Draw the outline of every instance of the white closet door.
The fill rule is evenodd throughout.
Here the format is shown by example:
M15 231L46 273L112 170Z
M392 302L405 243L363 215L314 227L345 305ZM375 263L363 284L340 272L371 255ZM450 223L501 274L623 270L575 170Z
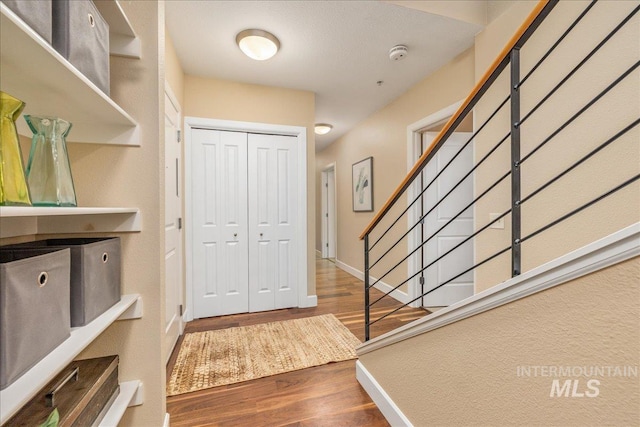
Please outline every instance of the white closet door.
M247 134L238 132L229 132L199 129L192 129L193 222L193 287L194 317L198 318L245 312L249 310L248 277L247 188Z
M297 137L288 136L249 134L248 138L249 196L249 277L250 288L249 308L252 312L298 306L297 293L296 236L297 200L296 184L297 180Z

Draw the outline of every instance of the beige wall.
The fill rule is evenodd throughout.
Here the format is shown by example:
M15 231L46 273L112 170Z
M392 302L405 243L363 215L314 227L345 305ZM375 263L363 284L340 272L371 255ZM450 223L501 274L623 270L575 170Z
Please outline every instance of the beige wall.
M160 64L164 63L164 4L160 2L120 2L141 40L142 54L139 60L113 57L111 61L111 97L137 120L141 128L141 146L134 148L99 146L88 144L70 144L69 149L79 203L84 206L134 206L141 209L143 232L122 235L123 261L122 293L141 293L145 310L142 319L116 322L99 337L80 357L91 357L112 354L120 354L120 381L139 379L144 383L144 405L127 410L121 426L161 425L166 411L165 398L164 329L164 219L164 123L160 120L164 115L164 72Z
M308 248L308 295L315 294L315 152L315 137L313 131L315 116L315 94L311 92L247 84L216 79L203 78L187 75L185 79L185 93L184 116L296 126L307 127L307 172Z
M526 196L640 116L640 73L638 69L522 165L522 197ZM636 127L565 177L522 205L522 235L527 235L605 192L640 172L640 129ZM561 89L522 126L522 153L524 156L640 58L640 19L637 15ZM588 209L522 244L523 272L528 270L640 220L640 184L637 182ZM526 113L596 45L619 22L635 7L634 2L599 2L585 18L521 89L522 113ZM476 77L480 76L536 2L522 2L509 9L477 37L475 50L476 62ZM521 52L523 76L588 3L581 1L559 3ZM489 222L489 213L502 213L510 207L510 182L508 178L476 206L476 228ZM509 168L510 151L508 140L476 174L476 192L483 191ZM510 277L510 251L480 268L476 274L476 291L483 290ZM510 245L510 217L506 217L505 230L486 230L476 241L477 262ZM480 158L508 131L509 113L507 108L476 140L476 159ZM508 93L508 74L503 73L496 87L488 93L476 109L476 124L481 123Z
M184 105L184 72L178 57L172 40L165 26L165 78L181 106Z
M640 304L640 258L636 258L565 284L371 353L361 355L360 360L414 426L525 425L570 426L605 425L637 425L640 403L640 383L637 377L599 377L599 396L591 398L550 397L552 382L556 377L518 377L517 368L523 366L634 366L637 370L640 351ZM579 392L585 392L587 377L561 377L561 383L568 379L579 379Z
M367 118L316 156L317 184L316 220L317 228L316 233L317 250L321 245L320 178L321 171L329 164L336 162L337 198L337 258L342 262L361 271L363 270L363 243L357 238L407 173L407 126L452 104L465 98L474 84L474 54L472 48L457 57L452 61L414 86L390 104ZM373 163L374 213L353 212L351 191L352 179L351 167L354 163L373 155ZM399 249L406 251L406 246L398 245ZM399 202L398 206L406 207L406 203ZM398 259L399 254L391 258ZM406 278L406 267L403 273Z

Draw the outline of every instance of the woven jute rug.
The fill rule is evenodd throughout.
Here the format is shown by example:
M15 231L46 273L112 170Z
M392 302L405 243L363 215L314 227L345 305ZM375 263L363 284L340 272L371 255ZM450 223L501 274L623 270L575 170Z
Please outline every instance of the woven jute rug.
M361 343L333 314L248 326L185 334L174 368L167 385L167 396L171 396L200 390L217 386L230 384L344 360L356 359L355 347Z

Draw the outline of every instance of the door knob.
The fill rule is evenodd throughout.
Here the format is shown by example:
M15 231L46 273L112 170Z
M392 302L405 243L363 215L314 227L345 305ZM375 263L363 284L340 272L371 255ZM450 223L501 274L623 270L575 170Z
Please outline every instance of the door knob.
M234 237L237 237L237 233L234 233Z

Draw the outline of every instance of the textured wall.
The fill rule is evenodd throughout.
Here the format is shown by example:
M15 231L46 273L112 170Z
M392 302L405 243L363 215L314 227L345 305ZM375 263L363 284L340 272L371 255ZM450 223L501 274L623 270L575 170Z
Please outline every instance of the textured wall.
M99 337L79 358L94 357L112 354L120 354L120 381L141 379L145 388L144 405L127 410L121 426L162 426L165 410L164 319L164 163L164 99L164 73L159 64L164 63L164 2L125 1L120 3L141 40L142 50L141 60L111 57L111 97L137 120L141 129L141 147L98 146L93 144L69 144L69 150L79 204L83 206L129 206L141 208L143 232L122 235L123 261L122 293L141 293L144 305L143 319L116 322Z
M636 258L551 289L382 349L360 356L360 360L401 410L415 426L528 425L563 426L612 425L637 425L640 413L640 382L637 375L640 352L640 258ZM544 376L540 370L538 376L518 376L518 367L553 366L586 368L606 366L635 367L636 376ZM597 397L550 397L553 379L559 379L561 386L567 380L578 380L576 394L595 391L587 388L587 380L594 379L599 381Z

